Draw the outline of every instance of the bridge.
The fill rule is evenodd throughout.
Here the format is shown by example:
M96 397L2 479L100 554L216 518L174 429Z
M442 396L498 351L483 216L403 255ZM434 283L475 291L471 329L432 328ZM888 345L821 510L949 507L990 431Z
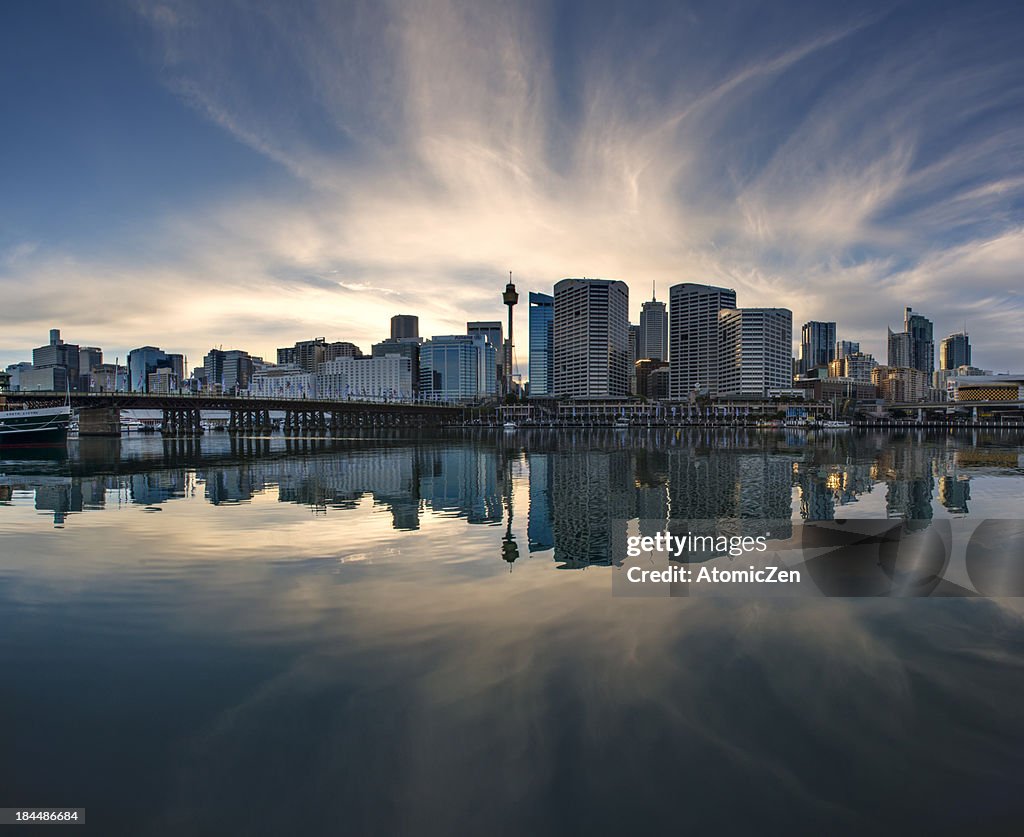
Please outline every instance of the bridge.
M79 414L79 435L120 435L120 410L160 410L162 414L162 430L165 435L198 435L203 432L201 421L203 412L229 412L228 431L250 433L270 430L273 426L271 412L283 414L283 428L286 433L324 434L357 428L408 427L440 426L461 423L465 407L452 403L303 399L202 394L155 394L136 392L73 393L47 392L10 392L2 394L7 403L38 407L63 405L69 397L71 405Z

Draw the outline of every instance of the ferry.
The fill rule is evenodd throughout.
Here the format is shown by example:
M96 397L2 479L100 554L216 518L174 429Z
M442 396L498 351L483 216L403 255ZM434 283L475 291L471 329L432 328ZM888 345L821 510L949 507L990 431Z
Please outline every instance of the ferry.
M69 403L58 407L28 409L7 405L0 395L0 447L6 448L17 447L48 447L65 444L72 417L72 410Z

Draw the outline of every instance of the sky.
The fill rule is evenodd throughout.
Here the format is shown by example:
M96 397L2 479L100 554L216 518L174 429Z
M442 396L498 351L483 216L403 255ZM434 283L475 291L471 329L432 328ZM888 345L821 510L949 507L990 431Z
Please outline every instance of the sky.
M511 270L519 291L515 355L526 376L528 291L545 291L567 275L620 279L629 283L632 322L655 283L660 300L676 282L700 282L736 288L740 307L782 306L793 310L795 339L804 320L836 320L840 339L857 340L884 363L886 327L901 328L905 305L933 319L937 340L967 325L976 366L1024 372L1024 6L1018 3L622 2L356 1L16 2L3 4L0 54L0 365L26 360L56 326L66 341L103 347L109 362L146 343L186 354L193 367L211 347L240 348L273 361L276 348L317 336L369 345L386 336L393 313L419 314L421 335L463 333L467 319L505 319L500 294Z

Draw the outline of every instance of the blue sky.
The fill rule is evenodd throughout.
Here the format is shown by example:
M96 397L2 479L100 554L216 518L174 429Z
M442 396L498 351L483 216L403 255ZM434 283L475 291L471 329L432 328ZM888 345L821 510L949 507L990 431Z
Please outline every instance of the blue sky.
M500 291L511 269L521 292L547 289L564 275L621 278L630 284L634 320L654 281L663 299L670 284L695 280L737 288L740 306L789 306L795 320L836 319L840 338L858 340L884 362L885 325L899 326L905 304L933 318L938 338L967 324L978 366L1023 372L1021 325L1024 302L1024 7L1010 3L795 3L443 2L18 2L5 4L0 32L0 295L0 365L24 359L57 326L69 341L103 346L110 359L146 342L186 353L196 365L211 346L237 347L272 357L275 347L317 335L369 344L385 335L392 313L419 313L423 335L462 331L466 319L501 318ZM521 305L517 354L526 369L526 310Z

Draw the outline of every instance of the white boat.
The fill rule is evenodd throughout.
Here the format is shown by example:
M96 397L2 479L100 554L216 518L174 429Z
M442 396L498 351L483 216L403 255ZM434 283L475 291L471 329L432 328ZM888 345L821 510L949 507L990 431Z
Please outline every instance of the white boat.
M503 426L505 431L513 431L517 429L517 424L512 421L506 421Z
M630 428L631 424L629 419L623 416L621 416L617 418L616 417L613 427L618 430L626 430Z
M829 429L833 430L842 429L850 429L851 426L849 422L832 420L822 422L820 426L824 429Z

